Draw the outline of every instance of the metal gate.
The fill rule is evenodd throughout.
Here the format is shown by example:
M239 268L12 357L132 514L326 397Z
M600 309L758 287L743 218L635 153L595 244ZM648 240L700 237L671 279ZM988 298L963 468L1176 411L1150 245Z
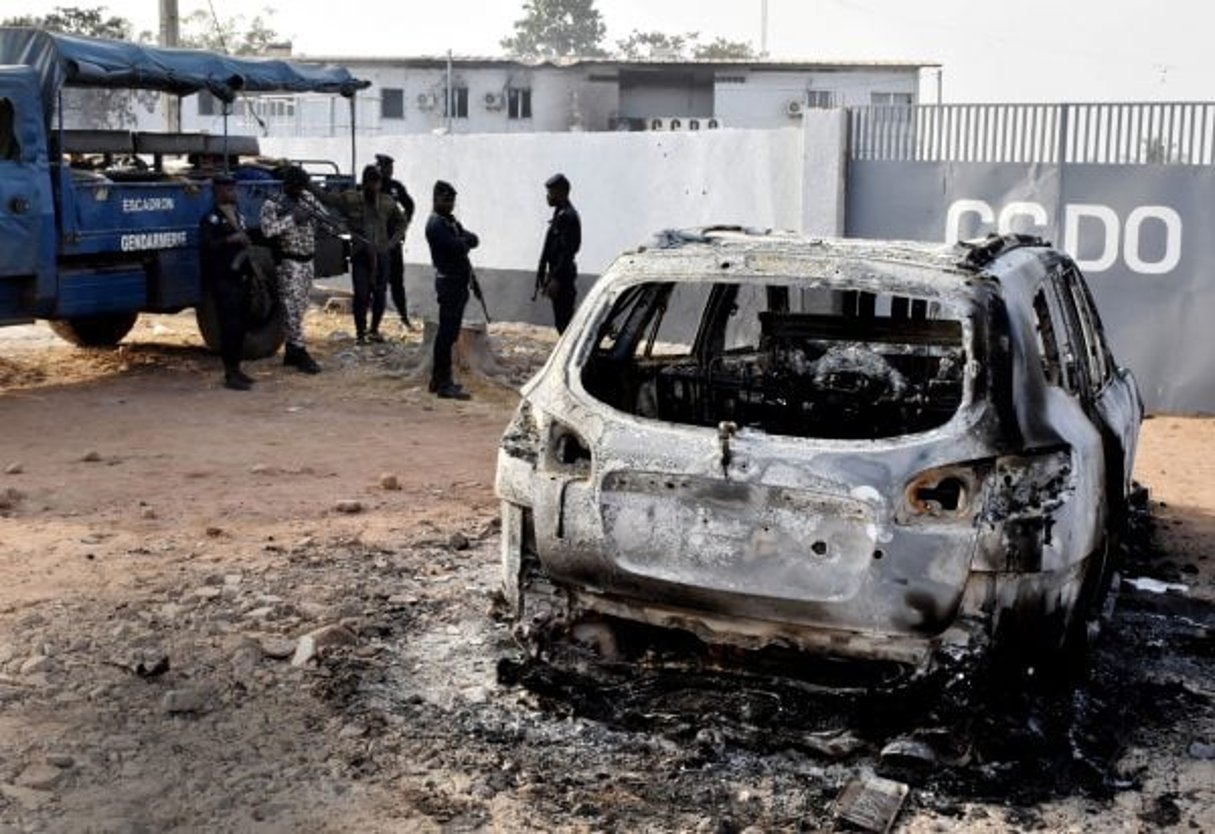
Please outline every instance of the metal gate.
M1206 234L1207 216L1215 205L1215 103L1106 103L1098 104L1003 104L872 106L849 111L849 154L845 229L848 236L946 241L979 236L995 231L1035 233L1063 245L1088 277L1119 358L1132 366L1151 409L1186 412L1215 410L1215 373L1207 370L1206 358L1215 346L1215 333L1207 323L1215 313L1215 235Z
M1146 164L1215 165L1215 103L1110 103L1102 104L988 104L854 107L849 114L851 160L991 162L1141 165Z

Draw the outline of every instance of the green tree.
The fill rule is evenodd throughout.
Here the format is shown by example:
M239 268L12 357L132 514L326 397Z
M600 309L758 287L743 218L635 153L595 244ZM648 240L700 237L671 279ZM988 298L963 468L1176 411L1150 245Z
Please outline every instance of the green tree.
M634 29L628 37L616 42L617 54L621 57L634 60L656 57L687 58L689 46L698 38L698 33L688 33L680 35L670 35L659 32L642 32Z
M672 35L660 32L642 32L635 29L628 37L616 42L617 54L621 57L633 60L652 58L715 60L748 60L756 58L756 53L748 41L732 41L719 37L707 44L701 44L699 33L693 32Z
M159 97L155 93L124 90L96 90L64 89L63 94L65 126L86 128L115 129L133 126L137 123L136 107L141 107L150 112L154 110ZM133 25L124 18L108 14L104 6L92 7L57 7L43 17L27 15L8 18L0 22L4 26L31 27L74 35L120 40L132 40Z
M264 54L269 46L283 40L271 24L274 10L265 6L260 12L246 21L244 14L216 21L209 11L197 10L183 18L180 42L183 46L236 55L255 55Z
M606 54L601 45L606 33L606 27L599 12L594 6L594 0L526 0L523 6L524 16L514 23L514 35L500 41L500 45L511 55L530 58L545 58L579 56L598 57Z
M131 22L121 17L106 14L107 10L103 5L96 7L55 7L53 11L43 17L24 15L5 19L0 25L38 28L70 34L124 40L130 40L133 28Z
M754 60L759 56L749 41L732 41L722 37L718 37L708 44L696 45L693 51L693 57L702 60Z

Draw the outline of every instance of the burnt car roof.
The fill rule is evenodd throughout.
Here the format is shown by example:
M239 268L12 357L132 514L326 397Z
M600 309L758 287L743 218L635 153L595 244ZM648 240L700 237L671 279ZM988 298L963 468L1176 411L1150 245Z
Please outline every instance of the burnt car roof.
M899 272L907 287L917 284L938 293L965 292L977 278L992 277L1001 272L997 263L1008 254L1018 249L1037 248L1057 258L1049 242L1037 237L1024 235L990 235L986 238L949 244L908 241L885 241L837 238L807 238L792 232L755 229L736 226L707 226L658 232L652 244L624 253L621 258L643 257L645 272L653 279L655 262L671 257L672 264L679 262L694 268L714 267L723 270L736 266L742 274L771 275L780 260L854 263L862 273L867 266ZM704 258L704 263L697 263L698 254Z

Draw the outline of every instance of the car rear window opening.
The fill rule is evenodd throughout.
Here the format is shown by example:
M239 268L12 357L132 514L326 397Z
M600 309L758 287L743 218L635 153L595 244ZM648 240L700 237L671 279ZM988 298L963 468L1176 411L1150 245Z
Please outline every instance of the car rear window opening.
M838 439L884 438L927 431L947 422L962 404L966 358L962 321L938 302L922 298L815 287L716 282L654 282L625 289L598 330L595 346L582 372L583 387L595 398L638 417L712 428L724 421L777 435Z

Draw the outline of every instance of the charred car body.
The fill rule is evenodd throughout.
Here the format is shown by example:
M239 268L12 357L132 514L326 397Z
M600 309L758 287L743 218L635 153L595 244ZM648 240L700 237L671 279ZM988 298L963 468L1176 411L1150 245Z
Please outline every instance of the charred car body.
M496 487L502 503L504 594L520 635L534 648L569 634L614 655L620 631L640 626L693 636L698 644L729 653L795 652L798 657L862 659L915 677L991 645L1047 652L1082 640L1111 579L1114 536L1128 490L1142 407L1134 379L1111 358L1090 293L1071 259L1037 239L1010 236L954 246L817 240L718 228L661 235L656 245L622 255L595 286L544 368L529 384L500 448Z

